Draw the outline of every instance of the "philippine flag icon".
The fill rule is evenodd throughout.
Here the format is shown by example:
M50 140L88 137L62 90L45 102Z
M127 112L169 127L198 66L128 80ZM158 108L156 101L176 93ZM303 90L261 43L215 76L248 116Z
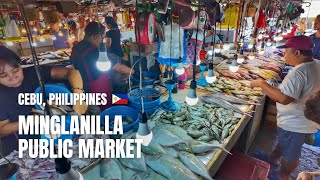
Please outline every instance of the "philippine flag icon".
M127 94L112 94L112 104L128 104L128 99Z

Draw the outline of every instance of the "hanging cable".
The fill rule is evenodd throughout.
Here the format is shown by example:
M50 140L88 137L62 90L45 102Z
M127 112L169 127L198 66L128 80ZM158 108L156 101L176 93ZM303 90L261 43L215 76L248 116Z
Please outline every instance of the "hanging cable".
M39 63L38 59L37 54L33 45L34 44L34 40L28 23L29 22L28 17L26 12L25 7L23 0L16 0L16 1L18 4L19 9L21 13L21 16L27 32L27 36L29 43L32 56L32 60L34 64L35 69L38 79L40 87L42 92L42 96L45 103L45 114L51 116L53 115L52 111L48 103L46 92L45 88L44 83L41 76Z
M173 23L173 12L172 14L173 10L173 0L171 2L171 8L170 15L171 25L170 29L171 27L170 38L170 53L169 51L170 55L170 64L169 69L170 67L169 71L169 73L170 71L169 76L172 76L168 78L171 79L173 78L173 73L171 73L172 69L172 39Z
M199 23L200 12L200 8L199 7L198 16L197 26L196 33L196 38L195 51L193 65L193 80L197 79L196 78L196 71L195 73L197 58L197 49L198 39Z
M227 33L226 42L229 42L229 36L230 26L231 14L231 10L232 6L230 6L230 14L228 15L230 15L228 24L228 28ZM230 0L228 2L229 6L230 4Z

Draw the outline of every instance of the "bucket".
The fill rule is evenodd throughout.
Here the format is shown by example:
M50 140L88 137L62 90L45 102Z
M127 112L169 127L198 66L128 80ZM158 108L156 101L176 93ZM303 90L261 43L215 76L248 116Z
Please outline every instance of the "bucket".
M142 85L153 85L156 79L157 79L157 75L155 73L147 71L143 71L142 74L143 79L142 80ZM139 72L138 74L134 74L131 79L134 85L138 85L140 81L140 77Z
M144 96L148 95L153 94L159 95L159 96L147 98L148 97L145 97L143 99L145 111L146 110L152 109L159 106L160 104L160 96L158 91L152 88L143 88L142 91L142 95ZM140 95L140 89L133 89L132 91L128 93L129 106L130 106L139 111L141 110L141 103L140 98L141 100L139 93Z
M116 115L121 115L122 117L122 121L125 122L128 115L133 121L133 122L129 124L123 126L123 131L124 133L129 131L133 129L133 128L139 121L139 113L134 109L130 107L126 106L113 106L103 111L100 115L101 126L102 125L106 125L104 124L105 120L105 116L109 116L109 124L110 122L109 129L112 130L113 130L113 125L110 124L114 121L115 114Z
M45 84L46 97L47 95L48 97L49 93L65 93L69 95L71 94L71 93L67 87L63 84ZM39 94L42 93L41 88L42 87L38 87L35 91L35 93ZM36 109L41 110L42 110L40 106L36 104L35 107Z
M0 179L3 180L15 180L17 179L17 175L19 171L19 165L14 163L10 163L6 164L0 165Z

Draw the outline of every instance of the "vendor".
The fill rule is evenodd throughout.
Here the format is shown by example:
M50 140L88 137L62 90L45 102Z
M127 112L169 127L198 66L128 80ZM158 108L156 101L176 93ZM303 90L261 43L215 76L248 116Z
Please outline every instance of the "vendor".
M316 59L320 59L320 13L316 18L314 24L314 30L316 30L316 32L310 36L314 44L313 53L313 57Z
M108 97L108 105L99 107L97 106L89 106L88 108L89 114L94 115L98 115L101 113L101 109L105 109L105 108L110 106L112 93L112 86L109 77L106 72L100 71L97 67L97 61L99 57L99 48L102 43L105 36L105 28L102 24L95 22L90 22L85 29L85 36L83 40L78 43L73 47L72 52L70 59L75 69L79 70L83 79L84 83L84 87L86 92L95 93L107 93Z
M18 93L34 93L39 84L38 78L34 67L22 69L20 57L12 51L4 46L0 46L0 117L0 126L1 148L0 150L3 155L7 155L18 148L17 134L16 134L19 128L18 123L18 115L30 115L33 106L20 106L18 103ZM83 85L81 76L79 71L63 67L57 67L43 66L40 73L43 81L47 82L53 79L62 80L68 80L73 88L73 93L83 93ZM77 104L72 109L78 114L83 114L86 110L86 105Z
M120 44L121 40L121 36L120 31L117 24L113 18L113 17L108 16L106 17L105 18L105 23L108 31L106 33L106 43L105 43L107 50L108 57L114 66L113 66L111 74L112 72L113 74L109 76L114 78L110 79L112 80L113 88L114 93L125 93L127 92L122 91L128 88L123 88L126 83L125 80L128 76L130 73L130 69L128 66L121 64L124 54L123 52Z
M63 49L72 48L72 42L70 42L68 38L69 38L69 34L68 30L64 29L65 28L60 28L59 23L60 25L59 21L56 22L51 24L51 32L53 36L57 39L53 40L54 51L55 50Z
M284 79L280 88L273 87L263 80L255 80L251 82L251 87L260 87L262 90L268 97L277 102L277 127L278 143L269 157L268 161L272 165L277 165L281 157L281 167L278 173L281 180L290 180L290 175L299 164L299 159L301 154L302 146L309 135L315 133L319 129L319 125L312 121L307 119L304 114L304 103L308 97L320 88L320 62L312 58L312 52L313 44L311 38L306 36L296 36L289 39L284 46L277 47L279 48L285 48L285 63L294 67Z
M320 91L318 91L306 101L305 106L304 113L307 118L319 124L320 124ZM320 173L319 171L317 172L302 172L298 174L297 180L308 180L313 179L320 180Z
M307 27L306 22L306 18L303 18L297 23L298 27L298 33L300 33L300 35L304 35L305 32Z

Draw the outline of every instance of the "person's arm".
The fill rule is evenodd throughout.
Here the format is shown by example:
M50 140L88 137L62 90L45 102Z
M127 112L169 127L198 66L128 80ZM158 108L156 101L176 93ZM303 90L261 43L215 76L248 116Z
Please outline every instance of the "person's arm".
M251 81L251 87L260 87L265 94L274 101L279 103L285 105L289 104L295 100L295 99L282 93L281 90L270 85L266 82L265 81L260 79L261 80L255 80Z
M110 47L112 43L112 40L113 34L111 29L110 31L106 32L106 39L105 37L106 43L105 41L106 48L109 48Z
M19 129L19 123L17 122L10 122L10 120L6 119L7 120L0 121L0 137L10 135L16 133Z
M107 37L106 39L106 43L105 44L108 49L111 45L112 41L112 39Z
M297 179L295 180L313 180L315 177L320 176L320 172L300 172L298 175Z
M51 71L51 75L52 79L59 79L64 80L68 79L70 84L73 89L73 93L83 93L84 91L83 83L81 75L79 71L74 69L62 67L53 67ZM87 109L87 105L84 103L83 102L81 106L79 101L73 108L76 113L80 114L84 114Z
M131 68L130 68L127 66L120 63L116 63L112 68L112 70L113 70L122 74L129 75L130 73ZM134 74L134 70L132 70L132 74Z

